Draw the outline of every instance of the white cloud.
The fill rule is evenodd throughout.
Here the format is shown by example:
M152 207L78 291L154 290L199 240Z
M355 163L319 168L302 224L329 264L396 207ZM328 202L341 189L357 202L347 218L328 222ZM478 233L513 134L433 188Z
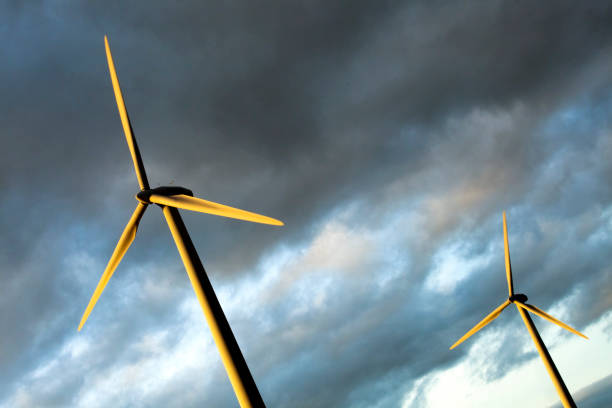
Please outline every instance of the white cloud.
M439 294L450 294L460 282L470 275L474 270L484 267L490 263L494 251L489 250L487 253L477 255L469 253L465 255L461 253L462 244L454 244L440 248L433 258L433 266L432 270L427 277L425 283L425 288ZM495 248L499 254L501 248Z

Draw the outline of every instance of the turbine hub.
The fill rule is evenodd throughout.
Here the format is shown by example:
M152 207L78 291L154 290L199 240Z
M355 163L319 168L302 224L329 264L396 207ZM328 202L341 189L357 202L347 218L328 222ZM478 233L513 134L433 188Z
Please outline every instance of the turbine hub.
M137 200L145 204L151 204L151 201L149 200L150 196L154 194L159 195L166 196L170 196L182 194L190 196L194 196L193 195L192 191L186 188L177 186L163 186L152 189L146 189L139 192L135 196Z
M528 300L528 297L524 294L515 294L511 296L510 295L509 299L511 302L518 301L524 303Z

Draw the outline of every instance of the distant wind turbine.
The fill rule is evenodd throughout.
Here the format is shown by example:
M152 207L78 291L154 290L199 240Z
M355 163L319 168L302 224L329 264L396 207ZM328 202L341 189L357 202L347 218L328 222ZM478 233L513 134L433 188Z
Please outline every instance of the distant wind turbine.
M515 294L513 284L509 252L508 237L506 215L504 211L503 216L504 246L505 252L505 265L509 297L498 307L481 321L450 347L451 350L498 317L503 310L512 303L515 304L532 338L557 391L564 407L567 408L576 406L555 365L548 351L527 311L529 311L573 333L586 339L589 338L568 325L551 316L537 307L525 303L528 299L526 295L522 294Z
M185 226L179 214L178 208L254 222L281 226L283 223L279 220L194 197L191 191L183 187L165 186L150 189L144 167L120 89L107 38L105 35L105 48L112 83L124 131L134 164L136 174L140 188L135 197L139 202L130 220L125 228L79 324L78 330L80 331L117 266L133 241L140 221L148 205L154 203L161 207L193 287L211 331L237 398L241 407L265 407L263 401L221 307Z

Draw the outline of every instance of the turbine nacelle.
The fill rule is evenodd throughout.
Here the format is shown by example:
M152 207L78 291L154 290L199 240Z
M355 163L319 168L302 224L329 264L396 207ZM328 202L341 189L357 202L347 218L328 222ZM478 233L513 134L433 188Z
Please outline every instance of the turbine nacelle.
M187 188L176 186L162 186L152 189L148 189L139 191L135 196L137 200L144 204L153 204L150 200L151 195L169 196L180 195L184 195L193 197L193 192Z
M514 294L508 298L509 301L514 303L516 301L523 303L525 303L528 299L528 297L524 294Z

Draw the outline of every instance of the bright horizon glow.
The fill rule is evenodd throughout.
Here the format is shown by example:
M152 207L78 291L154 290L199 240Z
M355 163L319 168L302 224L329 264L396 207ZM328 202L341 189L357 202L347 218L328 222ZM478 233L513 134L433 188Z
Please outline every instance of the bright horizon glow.
M533 352L535 356L495 381L487 382L482 378L480 360L495 359L496 350L501 344L495 340L499 333L510 328L499 325L489 328L481 333L478 340L470 347L470 351L459 363L448 369L431 373L419 380L426 385L424 406L434 408L447 408L449 399L453 401L454 407L461 408L486 407L513 408L517 406L528 408L548 407L559 403L559 398L533 343L525 332L516 337L523 341L524 348ZM587 341L576 336L568 335L560 336L564 330L556 327L544 329L549 323L535 316L534 321L554 360L570 392L574 395L583 388L609 375L609 359L601 357L611 354L612 346L612 337L609 332L612 327L612 311L608 313L583 330L592 339ZM403 408L409 408L416 402L414 392L407 392L404 398ZM559 308L555 308L554 312L558 314ZM517 312L515 318L520 319Z

